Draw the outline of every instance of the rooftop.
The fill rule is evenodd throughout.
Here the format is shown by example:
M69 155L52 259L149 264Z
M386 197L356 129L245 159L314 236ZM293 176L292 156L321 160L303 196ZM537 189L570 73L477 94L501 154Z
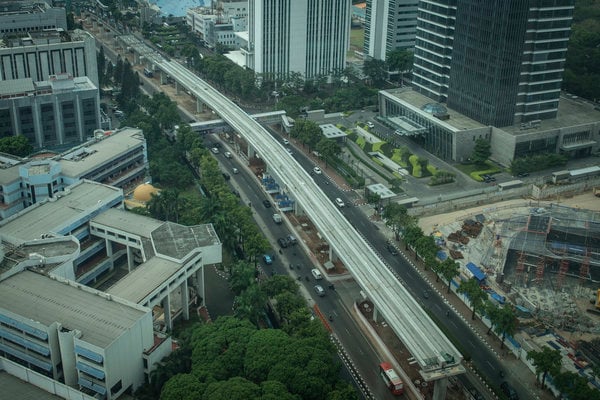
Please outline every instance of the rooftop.
M111 200L123 195L121 189L98 183L84 180L69 187L68 192L52 201L42 202L27 208L20 213L0 222L1 236L13 245L19 245L25 242L39 238L44 234L53 232L62 234L61 229L65 228L101 207L102 199Z
M341 130L334 125L332 124L324 124L318 126L322 129L322 134L328 139L333 139L347 136L346 133Z
M400 88L382 91L382 92L390 97L407 103L415 109L428 116L438 124L445 125L451 130L454 131L477 129L486 127L486 126L470 118L463 115L452 109L445 106L449 119L443 121L435 117L430 113L423 111L423 107L432 103L432 99L421 94L408 87Z
M10 393L10 397L14 399L25 400L62 400L63 398L52 394L30 383L23 381L15 376L9 374L5 372L0 372L0 387L2 387L2 391L7 394Z
M112 286L105 292L138 304L167 281L169 277L176 273L184 265L179 263L158 257L154 257L139 266Z
M30 271L24 271L0 282L0 303L3 309L48 326L56 322L62 323L63 329L72 330L79 330L82 334L80 339L91 344L104 348L128 330L132 328L135 323L147 313L144 309L135 307L102 295L98 292L81 286L77 287L72 283L64 282Z
M166 223L164 222L130 212L119 209L112 208L93 218L92 222L104 225L108 227L144 237L147 238L151 238L151 233Z
M219 244L220 242L212 224L199 225L193 226L185 226L169 222L164 222L159 228L152 232L152 239L157 253L177 260L181 260L193 250L197 248Z

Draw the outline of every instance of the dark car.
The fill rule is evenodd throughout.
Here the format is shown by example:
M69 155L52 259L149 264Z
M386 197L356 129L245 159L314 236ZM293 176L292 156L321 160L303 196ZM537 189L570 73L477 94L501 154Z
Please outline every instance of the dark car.
M502 391L506 396L509 400L518 400L519 398L518 394L517 393L514 388L513 388L506 382L502 382L500 386Z
M517 176L517 177L522 178L529 176L529 173L525 172L521 172L523 173L519 173Z
M287 238L286 238L283 237L278 239L278 242L281 247L284 248L288 247L290 244Z
M267 208L271 208L272 205L270 201L266 199L263 202L264 207Z
M388 250L392 255L397 256L399 254L398 251L394 245L390 243L388 243L386 247L387 247Z
M229 181L230 179L230 175L226 173L222 173L223 176L226 181Z

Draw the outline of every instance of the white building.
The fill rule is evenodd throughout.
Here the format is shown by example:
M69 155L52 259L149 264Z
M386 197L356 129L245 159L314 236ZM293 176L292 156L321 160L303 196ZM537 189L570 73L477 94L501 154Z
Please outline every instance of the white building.
M171 338L163 332L172 329L174 319L179 316L189 319L189 307L204 300L204 264L221 263L221 244L212 225L182 226L174 223L159 221L122 210L123 192L117 188L83 179L67 188L52 199L32 206L0 223L0 366L14 363L8 371L49 391L56 391L63 382L69 389L69 398L89 399L77 391L96 398L114 399L127 391L134 391L147 380L156 363L172 351Z
M366 0L365 32L364 47L364 54L371 58L385 61L387 53L394 50L413 50L415 43L417 20L418 0Z
M93 133L100 125L100 102L98 88L86 77L73 77L67 74L50 75L48 80L35 82L30 78L24 78L0 81L0 136L24 135L35 148L49 147L71 143L80 143L91 137Z
M8 80L30 78L35 82L48 80L51 75L66 73L74 77L88 77L93 84L98 87L98 77L95 38L88 33L79 29L68 33L61 29L24 33L13 36L5 36L0 47L0 80Z
M237 1L231 2L219 1L215 10L204 7L198 7L188 10L186 16L186 24L190 26L192 32L196 33L204 42L207 47L214 48L218 44L222 45L228 48L238 48L245 43L241 42L235 32L242 32L247 30L248 6L248 2L241 2Z
M306 0L249 0L249 41L247 49L242 49L246 57L246 65L257 73L273 77L285 77L295 72L309 79L319 76L327 76L346 67L346 53L348 49L351 17L351 0L310 1Z
M51 29L58 29L67 30L66 10L64 8L54 7L43 1L14 1L9 0L1 2L0 13L0 34L9 34L19 32L26 32Z
M66 188L82 179L88 179L122 188L131 187L146 180L148 173L148 164L146 143L142 131L138 129L125 128L115 132L99 132L95 138L62 154L52 155L47 158L19 159L0 156L0 220L5 219L30 206L55 196Z

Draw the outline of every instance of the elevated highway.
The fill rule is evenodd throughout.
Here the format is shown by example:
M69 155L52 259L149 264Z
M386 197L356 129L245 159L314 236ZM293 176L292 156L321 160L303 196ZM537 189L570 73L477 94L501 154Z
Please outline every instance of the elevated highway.
M406 346L419 364L424 379L444 381L439 389L444 392L447 377L464 372L462 365L462 355L442 332L386 266L377 255L315 183L312 178L286 151L283 145L270 135L264 127L231 101L182 65L175 61L161 60L155 63L155 67L168 75L215 111L218 115L247 140L248 144L266 160L270 169L275 170L280 178L281 187L290 192L306 211L319 231L324 237L370 299L389 325ZM442 394L438 390L436 398Z

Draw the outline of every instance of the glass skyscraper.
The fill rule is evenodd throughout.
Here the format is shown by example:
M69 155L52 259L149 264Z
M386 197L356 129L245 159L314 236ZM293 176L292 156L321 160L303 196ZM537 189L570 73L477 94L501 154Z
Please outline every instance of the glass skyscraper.
M533 123L537 121L556 117L566 54L573 14L574 0L443 0L436 1L421 0L419 6L413 80L416 90L438 101L447 103L449 107L484 124L500 127L523 123Z

